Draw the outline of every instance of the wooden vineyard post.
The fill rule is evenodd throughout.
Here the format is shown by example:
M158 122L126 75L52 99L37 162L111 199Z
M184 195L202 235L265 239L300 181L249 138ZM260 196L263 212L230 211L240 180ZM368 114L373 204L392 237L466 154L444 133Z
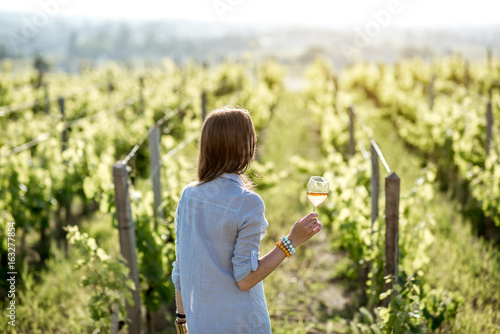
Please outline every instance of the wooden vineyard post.
M44 101L45 103L44 110L47 115L50 113L50 102L49 98L48 87L46 83L44 85Z
M349 108L349 142L348 151L349 157L352 157L354 154L355 143L354 138L354 107L352 104Z
M468 89L470 81L470 66L468 61L466 61L465 65L464 82L466 88Z
M61 247L66 251L68 250L68 245L66 237L66 233L62 226L68 225L71 220L71 202L63 201L63 203L59 203L58 209L56 215L56 228L58 232L58 239L59 237ZM61 121L63 124L63 128L61 136L61 152L63 152L67 149L68 137L65 121L65 101L64 97L58 97L58 103L59 107L61 116ZM60 216L63 206L65 211L65 220ZM66 163L66 160L63 161Z
M429 87L429 109L432 110L433 110L434 98L434 91L435 75L433 74L431 78L431 79Z
M119 329L118 310L118 306L115 304L113 304L112 307L111 320L111 324L110 333L113 334L118 334Z
M201 97L202 101L202 121L204 121L206 117L206 104L207 100L206 95L206 91L204 90L203 89Z
M337 76L333 76L334 90L334 100L333 105L334 109L334 113L338 114L339 113L338 108L338 97L339 85Z
M487 104L486 117L486 152L486 157L488 157L490 152L491 147L492 133L493 121L492 106L492 102L491 98L492 96L492 92L490 89L489 95L489 99ZM485 232L486 238L495 229L492 218L492 216L485 216Z
M108 94L111 94L114 90L114 85L112 80L110 79L108 79L108 84L107 86L108 90Z
M237 89L240 94L241 93L243 86L243 76L241 75L238 76L238 80Z
M399 229L399 212L400 190L400 179L396 173L393 172L385 178L385 186L386 206L385 210L386 228L385 253L385 276L390 276L391 280L390 282L384 284L384 292L394 287L394 295L397 291L395 286L398 275L398 251ZM391 299L387 297L383 301L383 305L387 306Z
M68 138L65 123L64 125L65 117L65 101L63 97L59 97L58 102L61 115L61 121L63 122L64 126L62 133L62 151L65 151L67 147Z
M243 90L243 76L241 74L238 76L237 87L237 100L239 101L241 98ZM273 112L273 110L270 111Z
M144 77L142 76L140 77L139 78L139 113L143 113L145 108L144 96L143 92L144 88Z
M493 120L492 109L492 105L491 94L487 104L486 121L486 157L487 155L488 157L491 146L492 132Z
M181 74L181 80L179 96L181 101L184 99L186 89L187 75L187 69L182 67L180 68Z
M115 190L115 195L116 217L118 221L118 225L121 254L126 259L129 270L129 276L133 281L136 289L132 292L134 302L133 306L127 304L127 317L131 319L129 326L129 334L140 334L141 330L141 317L138 270L136 250L135 229L135 225L132 218L129 193L129 180L127 166L119 161L113 165L113 178Z
M489 46L489 48L487 48L487 58L488 70L492 71L492 59L493 55L492 50Z
M163 210L159 208L162 202L161 180L161 176L160 169L161 171L160 156L160 136L158 127L154 125L152 130L149 135L150 164L151 176L154 195L154 204L155 230L156 232L158 226L157 219L159 217L163 217Z
M375 148L372 142L371 147L371 167L372 171L371 180L371 244L372 248L373 246L374 221L378 218L379 202L380 175L379 169L378 156Z

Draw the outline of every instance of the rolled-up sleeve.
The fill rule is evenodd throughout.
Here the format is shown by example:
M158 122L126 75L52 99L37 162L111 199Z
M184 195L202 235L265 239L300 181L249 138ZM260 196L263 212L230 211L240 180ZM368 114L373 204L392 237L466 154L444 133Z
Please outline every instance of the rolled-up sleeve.
M251 271L257 270L260 251L260 247L261 241L265 235L268 223L265 217L265 206L260 196L255 193L250 193L243 199L241 207L239 211L239 221L238 234L233 254L232 262L233 268L233 274L236 281L240 281L246 277Z
M179 241L178 234L178 214L179 208L177 208L175 215L175 228L176 238L175 243L176 259L173 263L172 280L176 290L180 292L181 292L180 277L180 265L178 260L179 258L179 244L178 239Z

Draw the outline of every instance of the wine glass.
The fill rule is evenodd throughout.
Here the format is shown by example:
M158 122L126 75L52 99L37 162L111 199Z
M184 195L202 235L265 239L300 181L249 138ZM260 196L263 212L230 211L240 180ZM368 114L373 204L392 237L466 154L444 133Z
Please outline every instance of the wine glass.
M323 177L317 176L312 176L309 181L307 187L307 193L308 199L313 205L313 212L316 212L316 207L320 205L327 199L329 191L329 180Z

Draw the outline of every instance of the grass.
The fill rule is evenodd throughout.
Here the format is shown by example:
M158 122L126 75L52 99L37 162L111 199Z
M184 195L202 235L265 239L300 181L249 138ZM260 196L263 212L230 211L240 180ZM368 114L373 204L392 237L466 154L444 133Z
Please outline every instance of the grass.
M439 330L449 333L494 333L500 331L500 258L497 246L475 236L470 224L460 213L459 205L445 193L439 191L438 185L434 185L435 198L427 203L425 210L433 216L436 223L431 230L435 239L430 245L427 254L429 258L429 263L424 270L424 276L429 285L450 298L456 300L459 304L455 321L443 325ZM426 163L417 156L409 152L396 134L390 123L369 116L377 114L369 103L357 110L364 110L365 120L374 131L374 136L383 151L390 166L401 178L402 197L413 187L413 180L420 176L422 168Z
M16 327L9 328L9 333L31 333L35 334L42 333L87 333L92 324L86 306L91 292L80 287L81 273L74 269L75 262L72 250L67 255L53 243L51 249L50 259L45 262L46 269L36 273L32 273L28 270L21 272L18 278L22 276L22 289L20 283L16 287ZM0 333L6 333L9 327L3 311L0 319L4 325L0 329Z
M429 261L424 274L427 283L459 302L455 321L441 326L440 331L446 333L493 333L500 330L500 262L497 248L474 236L469 225L460 214L456 204L444 194L436 192L436 197L426 205L426 210L434 215L436 223L432 229L435 239L428 252ZM353 283L337 274L346 263L343 252L332 251L330 242L334 238L325 230L299 248L296 256L286 260L264 282L267 302L274 334L286 333L348 333L348 323L358 309ZM297 155L311 159L320 159L317 134L315 127L300 102L300 93L285 92L267 129L259 134L257 155L262 163L272 163L275 171L283 172L288 175L274 186L258 191L266 205L266 216L270 224L262 245L261 254L268 252L280 236L288 233L294 221L310 212L311 208L304 204L305 189L307 181L302 175L294 174L290 167L290 157ZM65 333L83 332L91 326L85 305L90 293L79 286L80 275L73 267L71 251L68 256L54 249L46 268L25 292L24 303L18 307L18 318L25 321L32 333L52 332ZM369 116L373 107L369 104L360 104L358 110L372 130L390 166L401 178L401 191L403 196L411 190L415 179L421 176L423 163L420 158L409 152L397 137L390 124ZM116 253L119 248L117 231L111 225L110 215L98 213L81 222L81 229L97 239L98 244L110 253ZM162 333L173 333L173 328L169 327ZM194 148L184 154L193 156Z
M340 253L331 253L328 237L325 230L298 249L297 255L284 261L264 282L267 303L272 323L273 333L331 333L344 326L340 318L350 300L346 295L346 286L341 282L334 281L336 263L344 256ZM300 175L294 175L290 167L290 159L294 154L311 159L318 159L318 145L315 145L315 128L305 109L301 108L299 96L295 93L285 93L276 109L276 114L259 140L260 146L258 152L263 163L273 163L275 171L286 172L288 176L275 186L259 192L266 205L266 216L269 222L268 232L261 247L261 255L274 248L274 244L279 237L289 232L294 222L312 211L310 206L305 207L300 199L306 195L307 179Z

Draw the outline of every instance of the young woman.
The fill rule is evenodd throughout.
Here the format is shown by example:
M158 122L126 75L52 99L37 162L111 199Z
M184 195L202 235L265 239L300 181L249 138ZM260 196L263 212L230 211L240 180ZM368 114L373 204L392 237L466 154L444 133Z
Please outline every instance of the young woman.
M258 194L249 189L244 173L253 159L256 146L256 133L249 113L246 109L225 107L214 111L204 122L199 145L198 182L191 183L183 190L175 216L176 240L176 257L172 276L176 291L177 315L176 325L179 332L187 332L187 327L190 334L271 334L271 327L265 299L262 281L287 257L295 253L295 249L320 231L322 226L317 217L317 213L311 213L296 221L287 237L282 237L270 252L259 259L260 244L268 225L265 215L264 203Z

